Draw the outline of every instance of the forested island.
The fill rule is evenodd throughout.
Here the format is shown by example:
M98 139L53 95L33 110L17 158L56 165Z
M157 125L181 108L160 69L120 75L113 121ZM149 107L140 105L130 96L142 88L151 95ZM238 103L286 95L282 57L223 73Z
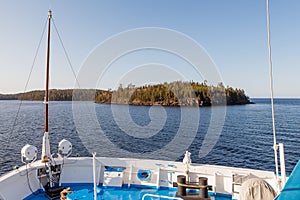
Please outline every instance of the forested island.
M116 104L142 105L181 106L199 106L224 105L242 105L251 103L248 96L245 93L243 89L235 89L229 86L225 87L221 82L216 86L210 86L205 83L176 81L176 82L151 85L146 85L139 87L130 84L124 88L121 84L116 90L77 89L75 92L76 96L76 100L85 101L93 101L97 103ZM24 93L7 95L0 95L0 100L21 100L40 101L44 100L44 90L39 90L37 91L32 91ZM58 90L55 89L51 90L49 95L50 101L72 101L73 99L74 90L70 89Z

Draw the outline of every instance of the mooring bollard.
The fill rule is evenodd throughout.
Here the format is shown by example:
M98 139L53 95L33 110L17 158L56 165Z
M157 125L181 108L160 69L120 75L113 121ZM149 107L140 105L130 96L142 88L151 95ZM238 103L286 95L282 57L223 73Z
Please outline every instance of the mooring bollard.
M181 196L186 196L186 187L179 185L182 184L186 184L186 177L183 175L179 175L177 176L178 190L178 195Z
M200 198L208 198L208 188L206 187L204 188L200 188L199 193ZM207 186L208 180L206 177L199 177L199 186Z

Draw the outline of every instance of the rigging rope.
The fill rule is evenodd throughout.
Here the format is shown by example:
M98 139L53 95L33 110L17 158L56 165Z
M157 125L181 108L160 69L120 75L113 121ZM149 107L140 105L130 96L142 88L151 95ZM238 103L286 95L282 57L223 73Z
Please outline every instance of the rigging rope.
M272 118L273 137L273 146L275 159L276 175L277 180L279 176L278 164L277 147L276 135L275 120L274 103L273 84L273 68L271 46L271 42L270 23L270 19L269 4L269 0L266 0L267 21L268 39L268 54L269 58L270 74L270 86L271 100Z
M47 22L47 20L46 19L44 26L41 36L39 41L38 46L35 52L35 54L31 67L26 83L24 88L23 92L24 94L27 90L27 89L33 69L35 65L37 57L42 41L45 34ZM17 111L10 133L9 133L7 142L5 142L5 146L3 148L4 152L7 152L7 148L11 145L10 144L13 134L14 130L17 123L18 118L23 101L21 98Z
M27 162L26 164L25 167L26 165L26 170L27 184L31 192L31 194L34 194L35 196L35 194L31 186L29 178L28 164Z
M44 25L43 29L38 45L37 49L36 49L34 57L29 74L24 88L23 93L24 93L27 91L31 76L37 59L38 54L40 50L41 44L42 42L46 31L47 23L48 18L47 18ZM9 132L7 140L3 148L3 152L7 152L8 147L9 148L13 135L18 119L23 101L24 100L20 99L20 103L18 106L17 112L13 122L13 124L10 131ZM55 29L63 49L65 55L72 72L75 78L77 84L80 89L80 85L75 73L74 69L71 63L70 59L68 55L65 47L63 43L60 35L53 19L52 17L52 21L54 25Z
M63 43L60 35L58 31L57 27L53 18L52 17L52 21L56 32L58 36L59 40L61 44L65 55L67 60L72 72L75 79L76 83L80 89L80 85L75 72L72 64L71 63L70 59L68 55L65 47Z

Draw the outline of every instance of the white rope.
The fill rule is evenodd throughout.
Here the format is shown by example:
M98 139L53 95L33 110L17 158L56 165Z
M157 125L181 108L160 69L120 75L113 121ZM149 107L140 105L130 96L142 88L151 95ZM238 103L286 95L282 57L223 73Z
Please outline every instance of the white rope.
M268 53L269 57L270 75L270 86L271 100L272 118L273 136L273 146L275 159L276 175L277 180L279 176L278 164L277 149L276 133L275 124L274 106L274 102L273 85L273 72L272 61L271 44L270 25L270 21L269 4L269 0L266 0L267 17L268 35Z

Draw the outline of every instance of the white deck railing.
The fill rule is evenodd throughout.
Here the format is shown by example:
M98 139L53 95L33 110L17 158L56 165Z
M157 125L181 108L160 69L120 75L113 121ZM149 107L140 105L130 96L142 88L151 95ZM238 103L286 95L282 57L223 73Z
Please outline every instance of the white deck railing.
M151 194L144 194L142 198L142 200L145 200L145 197L156 197L162 199L167 199L180 200L184 200L182 198L178 197L174 197L161 195Z

